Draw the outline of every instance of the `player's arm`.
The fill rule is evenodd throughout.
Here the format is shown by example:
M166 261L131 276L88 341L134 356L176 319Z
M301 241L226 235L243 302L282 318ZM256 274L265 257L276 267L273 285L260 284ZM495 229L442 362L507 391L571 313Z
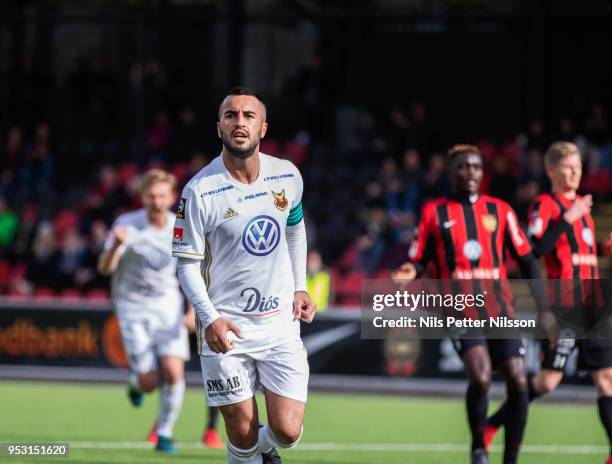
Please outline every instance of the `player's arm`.
M538 311L538 319L552 347L557 343L558 335L558 329L549 303L545 285L539 268L537 259L528 240L526 235L520 226L516 215L512 209L508 206L506 212L506 228L504 232L504 244L510 251L517 261L521 275L526 281L531 294L535 301Z
M307 248L307 238L302 206L301 200L303 188L303 184L301 176L295 167L296 174L296 195L291 208L287 221L285 232L294 280L294 317L299 320L309 323L312 321L316 312L316 305L307 293L306 274Z
M409 260L403 264L391 274L393 282L397 285L401 285L403 281L412 280L421 275L425 269L434 252L434 246L433 227L435 219L432 208L423 207L421 216L421 220L418 226L418 230L417 235L410 248L409 255Z
M98 258L97 269L100 274L104 276L107 276L115 272L118 266L122 252L122 245L126 242L128 234L127 228L123 226L118 225L113 227L107 239L103 250Z
M228 338L228 332L232 332L240 338L242 338L240 331L233 323L222 318L211 302L200 269L200 265L205 255L205 233L207 221L206 212L200 196L187 185L183 191L178 210L173 233L173 256L177 258L177 276L181 287L185 296L194 308L195 313L205 330L205 340L212 351L216 353L224 353L232 349L235 345Z
M531 208L528 232L533 244L533 252L536 257L541 257L553 250L560 236L567 231L571 229L572 225L575 221L580 219L585 215L590 213L592 205L592 198L590 194L578 199L577 199L571 207L567 209L559 219L555 221L551 220L550 208L538 201Z

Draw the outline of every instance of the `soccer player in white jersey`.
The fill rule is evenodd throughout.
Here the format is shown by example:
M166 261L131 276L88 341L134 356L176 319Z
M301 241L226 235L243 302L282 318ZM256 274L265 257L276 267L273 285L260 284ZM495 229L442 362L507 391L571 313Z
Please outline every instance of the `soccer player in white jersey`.
M185 323L189 317L184 315L185 298L181 292L176 275L176 260L172 256L172 231L175 217L168 209L174 204L176 180L173 175L154 168L143 175L141 190L142 209L120 215L114 222L98 262L98 270L104 275L112 274L112 300L119 322L122 339L130 363L129 396L133 406L140 406L144 393L152 392L161 383L160 410L157 425L157 449L166 452L176 451L172 438L172 431L179 414L185 390L184 373L184 362L189 359L188 338ZM161 369L161 377L158 371L158 356Z
M174 230L173 253L178 259L178 277L185 294L195 308L199 346L205 391L209 405L219 406L224 417L228 438L228 463L281 463L276 448L293 448L301 439L309 373L306 351L300 337L300 321L311 322L317 308L306 292L306 235L301 203L303 185L300 173L292 163L259 152L259 145L267 130L266 108L260 97L248 88L238 87L228 93L219 107L218 134L223 143L222 153L191 179L184 189L179 205ZM256 390L261 387L265 395L268 425L260 425L255 397Z

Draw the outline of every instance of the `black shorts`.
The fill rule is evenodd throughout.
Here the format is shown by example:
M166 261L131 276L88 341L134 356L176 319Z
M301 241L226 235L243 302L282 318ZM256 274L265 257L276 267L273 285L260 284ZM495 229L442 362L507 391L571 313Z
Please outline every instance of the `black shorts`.
M594 371L610 367L612 367L612 341L608 339L587 340L581 340L578 342L579 354L579 362L578 367L582 370Z
M518 338L506 339L488 339L484 338L452 338L454 347L461 358L470 349L476 346L483 345L487 346L493 367L497 366L506 360L515 357L524 357L525 351L522 339Z

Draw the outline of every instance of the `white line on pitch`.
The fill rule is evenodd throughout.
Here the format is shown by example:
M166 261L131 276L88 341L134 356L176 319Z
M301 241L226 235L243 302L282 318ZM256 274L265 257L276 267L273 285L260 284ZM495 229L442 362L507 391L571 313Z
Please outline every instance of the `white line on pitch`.
M323 451L327 450L352 451L397 452L464 452L469 448L464 444L450 444L390 443L302 443L295 449L305 451ZM544 454L604 454L608 452L608 447L602 446L578 445L548 445L528 444L521 447L523 453ZM114 441L110 442L84 441L74 441L69 443L71 448L110 449L144 449L153 448L150 444L143 442ZM193 442L177 442L177 447L184 449L205 449L201 443ZM491 451L500 451L504 448L499 445L492 445Z

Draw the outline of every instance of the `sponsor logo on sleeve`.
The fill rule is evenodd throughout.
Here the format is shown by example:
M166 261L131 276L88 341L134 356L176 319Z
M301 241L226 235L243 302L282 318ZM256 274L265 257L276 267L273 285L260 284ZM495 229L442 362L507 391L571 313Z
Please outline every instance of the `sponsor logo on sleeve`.
M176 214L176 218L181 219L185 219L185 208L186 202L185 198L181 198L179 202Z
M517 247L524 245L524 241L521 235L519 226L515 216L512 212L507 212L507 219L511 237Z
M183 241L183 238L184 232L183 228L178 227L174 227L173 232L173 236L175 240L179 241Z

